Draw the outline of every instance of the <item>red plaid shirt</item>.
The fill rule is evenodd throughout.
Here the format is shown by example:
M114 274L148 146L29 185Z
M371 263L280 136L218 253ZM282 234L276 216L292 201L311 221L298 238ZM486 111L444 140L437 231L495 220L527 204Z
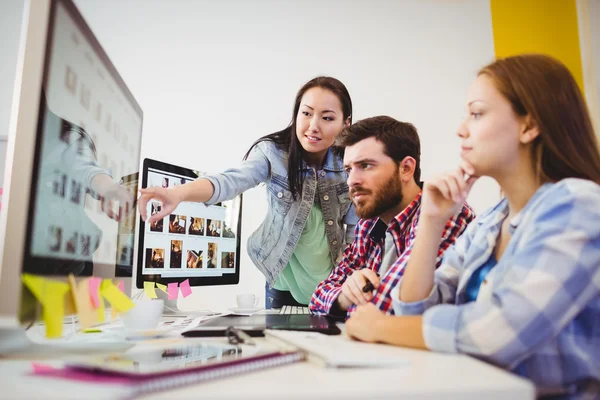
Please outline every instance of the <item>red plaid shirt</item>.
M374 293L373 303L386 313L393 314L390 292L398 283L403 273L413 247L420 213L421 192L411 203L387 225L378 218L360 220L355 229L355 239L345 250L339 264L332 272L329 277L318 285L309 305L311 313L318 314L332 314L332 308L336 299L340 295L343 283L354 271L364 268L370 268L379 274L383 253L386 230L390 231L394 239L395 247L398 258L380 279L380 286ZM473 210L465 202L460 212L446 223L438 252L436 267L440 265L444 252L462 233L467 226L475 217ZM355 305L348 308L347 317L356 309Z

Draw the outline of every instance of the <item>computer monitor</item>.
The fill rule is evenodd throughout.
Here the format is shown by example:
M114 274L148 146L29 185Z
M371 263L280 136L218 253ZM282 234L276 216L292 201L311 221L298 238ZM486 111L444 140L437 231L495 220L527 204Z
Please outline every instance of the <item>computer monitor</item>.
M3 204L0 216L0 329L19 327L19 312L25 309L32 295L21 285L21 274L26 273L66 280L67 275L112 277L117 276L131 276L136 215L134 201L137 191L143 113L139 105L87 24L71 0L30 0L25 5L5 165Z
M232 200L210 205L201 203L183 202L170 215L152 223L148 223L140 219L136 282L136 287L140 289L144 287L144 282L156 282L164 285L189 279L190 286L239 284L240 267L242 194ZM163 187L167 188L190 182L202 176L202 172L146 158L143 163L142 174L142 187ZM176 301L169 301L168 296L159 290L157 294L166 301L165 314L177 312ZM151 200L147 206L147 215L154 215L161 210L162 204L156 200Z

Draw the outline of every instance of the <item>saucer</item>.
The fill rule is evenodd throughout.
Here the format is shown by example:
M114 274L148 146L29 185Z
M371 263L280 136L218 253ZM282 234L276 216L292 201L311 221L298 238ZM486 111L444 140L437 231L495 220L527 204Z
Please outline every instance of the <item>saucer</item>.
M235 314L245 314L243 315L253 314L259 311L263 310L264 307L245 308L241 308L234 307L228 309L233 312Z

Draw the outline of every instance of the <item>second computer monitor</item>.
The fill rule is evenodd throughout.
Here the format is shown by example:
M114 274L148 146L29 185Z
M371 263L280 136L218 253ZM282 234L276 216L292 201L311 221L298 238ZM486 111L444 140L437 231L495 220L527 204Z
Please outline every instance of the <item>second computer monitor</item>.
M136 284L137 288L142 288L145 280L165 284L182 281L188 278L191 286L238 284L239 280L242 196L240 195L232 200L208 206L202 203L182 202L170 215L151 223L140 221L139 232L138 260ZM157 187L170 188L174 186L188 183L202 176L201 172L151 159L145 159L143 165L142 187ZM156 200L151 200L147 206L147 215L151 216L161 211L162 204Z

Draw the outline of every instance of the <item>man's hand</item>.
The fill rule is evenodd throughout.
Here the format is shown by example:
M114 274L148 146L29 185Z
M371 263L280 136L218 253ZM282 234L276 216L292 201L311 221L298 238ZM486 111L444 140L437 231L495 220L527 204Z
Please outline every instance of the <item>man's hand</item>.
M364 304L369 302L374 298L371 289L364 293L363 290L369 281L375 290L378 288L380 284L379 276L372 270L365 267L364 269L358 270L348 277L342 286L342 290L337 300L340 306L343 310L347 310L352 304Z
M378 342L380 334L380 325L385 319L390 317L383 313L378 307L371 303L358 306L356 310L346 322L345 326L347 333L351 338L366 342Z

